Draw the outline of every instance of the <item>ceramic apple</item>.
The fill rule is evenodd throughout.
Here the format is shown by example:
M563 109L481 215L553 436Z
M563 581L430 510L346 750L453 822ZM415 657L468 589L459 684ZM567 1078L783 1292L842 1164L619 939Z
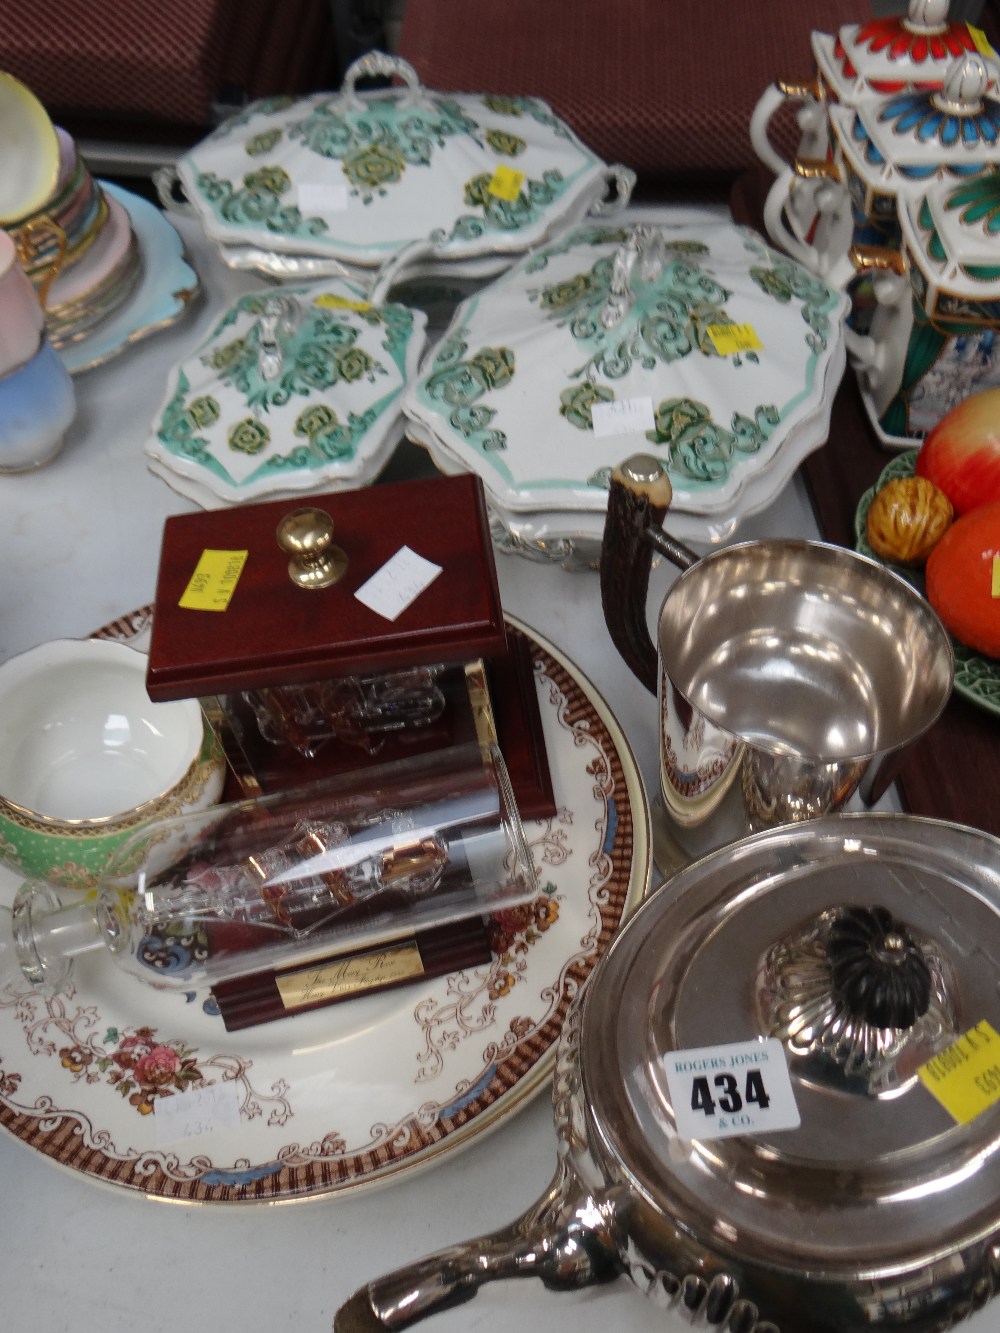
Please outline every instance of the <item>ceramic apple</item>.
M1000 500L1000 387L971 395L946 413L928 434L919 450L915 467L916 474L930 481L946 494L958 515L986 503Z

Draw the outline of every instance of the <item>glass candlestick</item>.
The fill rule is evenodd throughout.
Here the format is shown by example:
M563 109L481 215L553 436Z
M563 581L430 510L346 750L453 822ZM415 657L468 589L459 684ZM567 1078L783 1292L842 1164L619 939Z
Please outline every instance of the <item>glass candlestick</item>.
M13 946L22 974L35 984L56 990L66 985L75 956L100 949L132 975L154 985L191 990L268 969L287 968L527 902L537 891L536 876L500 750L468 745L346 775L292 792L242 802L147 825L117 852L95 897L65 905L51 885L36 882L22 887L15 900L11 923Z

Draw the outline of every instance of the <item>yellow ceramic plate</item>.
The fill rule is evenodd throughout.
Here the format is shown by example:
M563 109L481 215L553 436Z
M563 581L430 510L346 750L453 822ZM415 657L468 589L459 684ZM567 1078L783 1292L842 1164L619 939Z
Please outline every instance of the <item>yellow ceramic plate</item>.
M60 163L60 148L55 129L42 104L26 86L10 74L0 72L0 123L4 126L0 146L0 225L6 226L20 221L41 209L54 192L57 183Z

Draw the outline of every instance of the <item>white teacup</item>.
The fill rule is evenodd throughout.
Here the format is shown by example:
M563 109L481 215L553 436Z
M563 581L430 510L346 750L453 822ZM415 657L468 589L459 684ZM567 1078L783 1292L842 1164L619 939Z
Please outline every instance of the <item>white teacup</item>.
M152 820L213 806L221 794L225 771L225 756L196 699L152 704L145 688L146 656L115 640L51 640L0 664L0 726L5 740L0 750L0 860L17 873L67 888L87 890L97 887L111 854L139 828Z

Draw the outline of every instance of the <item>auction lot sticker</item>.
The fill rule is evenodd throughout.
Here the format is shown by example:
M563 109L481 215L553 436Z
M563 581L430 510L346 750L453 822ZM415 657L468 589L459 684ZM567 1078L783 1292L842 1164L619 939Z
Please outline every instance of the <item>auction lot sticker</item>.
M670 1052L663 1057L678 1133L683 1138L693 1140L768 1133L798 1127L800 1122L783 1046L778 1039L772 1038Z

